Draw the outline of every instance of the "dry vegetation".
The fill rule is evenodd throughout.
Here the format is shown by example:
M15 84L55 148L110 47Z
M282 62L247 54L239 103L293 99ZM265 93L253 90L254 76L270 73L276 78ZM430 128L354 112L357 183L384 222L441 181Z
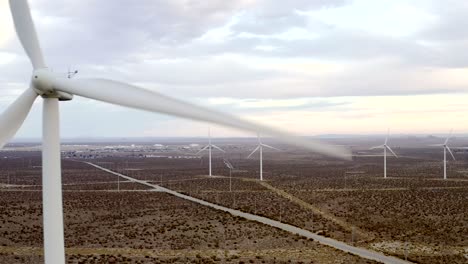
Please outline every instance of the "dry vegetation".
M245 220L179 199L163 193L155 192L93 192L69 193L64 193L65 235L69 263L249 263L279 263L296 262L309 263L311 259L315 263L354 262L367 263L361 259L323 246L315 242L266 226ZM40 192L11 191L0 192L2 224L0 228L0 263L41 263L42 229L41 196Z
M236 168L232 180L232 192L229 192L229 177L207 178L207 159L136 158L111 157L90 161L133 177L167 187L208 201L275 219L350 243L352 238L351 226L360 232L353 239L357 246L367 247L404 258L406 253L409 260L421 263L466 263L468 259L468 187L467 158L462 154L456 154L458 161L449 163L449 180L442 181L441 153L420 149L397 149L402 158L388 160L388 179L383 179L382 157L357 156L353 162L332 160L293 150L279 153L265 153L264 177L271 186L285 192L335 218L337 222L332 221L294 201L285 198L257 183L259 161L242 159L237 155L230 159ZM149 263L163 261L205 263L224 261L235 263L246 262L265 263L289 261L310 260L312 255L321 262L326 258L317 258L318 254L337 254L334 263L350 257L268 227L245 221L156 192L117 192L117 178L78 161L64 160L64 178L67 247L82 248L81 252L70 254L69 261L106 262L113 258L127 258L134 262ZM2 221L11 226L0 240L4 247L21 246L40 247L40 192L6 192L1 192L3 204L16 199L22 201L1 208ZM23 190L39 189L40 179L40 161L36 155L14 152L18 159L0 160L0 182L5 183L6 172L16 175L14 184L24 184ZM214 175L230 175L222 163L222 156L213 159ZM120 190L145 191L149 187L121 180ZM136 251L113 254L109 249L129 248ZM38 257L24 255L25 261L37 261ZM5 261L14 260L13 255L4 254ZM287 253L278 250L286 247ZM29 158L34 166L29 167ZM90 190L97 192L76 192ZM92 248L91 254L86 248ZM8 189L21 188L17 186Z

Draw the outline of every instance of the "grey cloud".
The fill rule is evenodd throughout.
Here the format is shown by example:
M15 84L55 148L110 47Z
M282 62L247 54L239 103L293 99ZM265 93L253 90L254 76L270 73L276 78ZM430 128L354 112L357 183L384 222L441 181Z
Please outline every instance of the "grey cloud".
M211 29L226 24L231 18L233 14L247 5L245 0L229 1L194 1L175 0L171 1L162 0L154 1L149 0L137 1L125 0L109 1L50 1L40 0L32 3L32 8L43 49L50 64L59 64L64 62L78 64L119 63L123 61L136 61L140 53L152 52L155 45L180 45L199 37Z
M276 71L264 69L257 69L245 64L237 62L232 60L219 58L217 59L210 58L205 60L183 60L170 62L164 61L156 61L143 65L139 64L123 66L129 72L125 75L130 79L141 82L155 82L162 85L166 84L175 85L198 86L209 85L222 85L228 83L242 83L267 79L278 74Z
M241 37L237 36L228 38L224 43L193 42L188 45L169 47L159 47L163 50L162 57L202 57L226 54L244 54L254 56L280 58L300 58L321 59L340 62L386 58L391 58L403 61L408 65L432 67L468 67L468 53L465 52L468 40L443 43L428 43L423 39L419 39L412 37L400 38L378 35L366 32L328 28L328 32L314 39L301 39L287 40L274 37ZM270 50L257 49L261 46L274 47Z
M343 0L293 0L291 1L257 1L253 8L244 12L237 20L239 21L230 28L235 32L240 33L244 32L265 35L283 32L293 27L305 27L307 24L307 17L299 13L298 11L306 11L332 7L342 6L351 1Z
M428 41L441 42L450 42L464 40L468 40L468 33L466 29L468 26L468 18L466 14L468 13L468 2L464 1L455 0L439 1L434 0L430 1L422 1L420 4L425 7L425 9L431 12L436 18L434 22L418 34L418 38L424 39Z

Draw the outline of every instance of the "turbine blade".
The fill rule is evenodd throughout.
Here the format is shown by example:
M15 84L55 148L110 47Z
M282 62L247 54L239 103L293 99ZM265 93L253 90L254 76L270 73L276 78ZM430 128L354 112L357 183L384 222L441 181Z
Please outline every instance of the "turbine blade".
M451 150L447 145L446 148L451 155L454 161L455 160L456 160L453 153L452 152Z
M385 145L378 145L380 146L375 146L370 148L370 150L377 149L381 149L385 147Z
M206 146L197 152L196 154L198 154L205 150L210 146L208 145L206 145Z
M444 145L446 145L451 137L453 130L452 128L449 133L449 135L446 139L444 143Z
M394 156L398 158L398 157L392 149L387 145L386 146L386 147Z
M29 6L27 0L10 0L9 2L12 15L17 35L20 41L32 64L34 69L42 68L46 67L42 53L37 36L35 28L31 15Z
M386 145L388 141L390 130L388 127L387 135L385 139L384 145Z
M272 149L279 151L282 151L280 150L279 149L263 143L261 143L262 146Z
M85 97L132 108L171 115L195 120L208 122L248 131L258 131L275 137L284 142L327 155L344 159L351 159L350 152L345 149L317 142L302 139L285 132L238 118L231 115L201 107L154 92L131 85L110 80L96 79L80 79L76 80L63 78L54 80L54 87L58 90Z
M29 88L15 101L8 107L4 113L0 115L0 148L2 148L16 133L23 123L29 112L32 106L34 101L38 96L33 89Z
M233 165L226 159L222 160L224 161L224 163L226 166L227 167L232 170L234 169Z
M226 152L226 151L217 146L213 144L211 144L211 146L221 151L222 152Z
M248 158L250 158L260 147L260 145L256 147L247 157Z

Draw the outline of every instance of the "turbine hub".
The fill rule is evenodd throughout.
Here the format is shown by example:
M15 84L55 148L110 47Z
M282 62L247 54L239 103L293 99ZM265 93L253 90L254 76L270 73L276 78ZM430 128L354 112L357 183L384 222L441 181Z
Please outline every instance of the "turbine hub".
M53 87L53 81L55 77L51 71L50 71L46 68L41 68L43 69L38 69L34 71L33 72L31 83L32 84L32 88L40 95L44 97L50 96L54 96L55 91Z
M34 71L33 72L31 83L31 87L35 90L37 94L45 98L57 98L61 101L65 101L72 100L73 95L60 91L55 90L53 82L57 78L61 77L55 74L46 68L42 68Z

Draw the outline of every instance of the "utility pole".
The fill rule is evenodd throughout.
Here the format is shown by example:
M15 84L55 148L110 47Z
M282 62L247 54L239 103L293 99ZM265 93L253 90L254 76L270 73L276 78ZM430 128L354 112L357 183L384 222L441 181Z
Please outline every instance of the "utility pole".
M229 191L232 192L232 170L233 169L229 168L229 173L230 171L229 176Z
M314 227L314 215L312 211L311 216L311 220L312 224L311 229L313 233Z
M347 185L347 173L345 170L344 175L344 189L346 189Z
M405 257L405 261L407 261L408 255L408 243L409 242L405 241L405 254L404 252Z
M232 171L234 168L232 164L226 159L223 160L223 161L226 166L229 170L229 192L232 192Z
M279 221L282 222L282 207L280 204L280 212Z
M209 129L209 133L208 131L209 135L209 175L211 178L212 174L212 151L211 140L211 136L210 127Z
M260 180L263 181L263 147L261 144L259 149L260 157Z
M387 162L387 149L384 145L384 177L386 180L387 176L387 164L386 166Z

